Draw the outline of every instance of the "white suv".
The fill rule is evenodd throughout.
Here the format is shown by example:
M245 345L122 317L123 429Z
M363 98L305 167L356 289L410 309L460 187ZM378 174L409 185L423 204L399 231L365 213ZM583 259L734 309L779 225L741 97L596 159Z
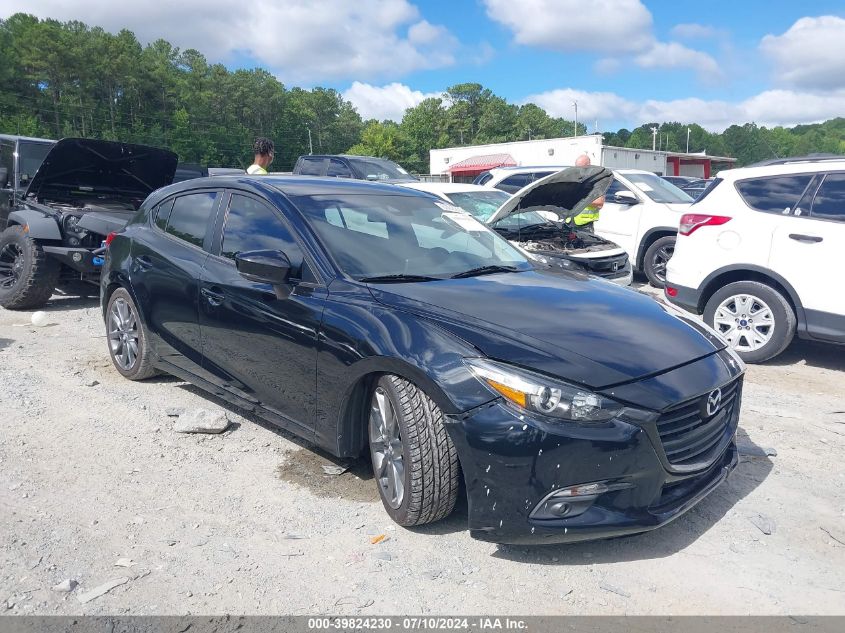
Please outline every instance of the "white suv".
M678 241L668 269L665 293L668 300L694 313L703 314L705 322L718 331L744 360L751 363L765 361L784 351L796 333L803 338L843 344L845 340L845 286L841 280L845 250L845 159L781 159L746 168L724 171L681 219Z
M651 172L632 169L614 170L614 180L607 192L605 202L595 226L596 233L614 242L627 251L635 270L644 273L653 287L661 288L665 285L666 266L674 252L676 237L681 216L688 211L694 199L676 186Z

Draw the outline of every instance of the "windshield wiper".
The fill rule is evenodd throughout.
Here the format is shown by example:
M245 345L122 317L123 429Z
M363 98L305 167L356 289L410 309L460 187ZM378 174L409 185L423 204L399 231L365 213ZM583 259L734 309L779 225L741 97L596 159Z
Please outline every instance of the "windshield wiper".
M452 279L462 278L505 272L517 272L519 269L513 266L495 265L486 265L488 266L483 266L464 271L451 276Z
M443 278L422 275L408 274L391 274L387 275L383 275L360 278L359 281L367 283L388 283L417 282L421 282L437 280Z

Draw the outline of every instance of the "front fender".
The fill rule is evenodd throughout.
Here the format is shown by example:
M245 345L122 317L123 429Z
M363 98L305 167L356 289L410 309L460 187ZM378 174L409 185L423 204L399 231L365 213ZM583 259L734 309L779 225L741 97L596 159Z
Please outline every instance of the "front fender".
M39 211L31 209L19 209L9 213L8 224L9 226L17 224L26 227L28 236L34 239L62 241L62 237L59 227L55 219Z

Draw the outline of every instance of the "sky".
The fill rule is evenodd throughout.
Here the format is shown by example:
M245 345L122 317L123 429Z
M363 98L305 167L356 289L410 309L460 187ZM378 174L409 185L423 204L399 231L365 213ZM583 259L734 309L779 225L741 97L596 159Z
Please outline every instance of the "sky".
M611 131L650 122L695 122L714 132L746 121L768 126L818 122L845 114L845 2L841 0L706 0L424 0L252 0L235 4L228 0L117 2L110 0L5 0L3 13L25 12L64 21L77 20L115 32L127 27L145 44L161 37L182 48L197 48L212 62L220 62L231 68L267 68L287 86L335 88L354 104L364 118L400 120L405 109L460 82L478 82L512 103L536 103L552 115L573 119L577 101L578 117L590 130Z

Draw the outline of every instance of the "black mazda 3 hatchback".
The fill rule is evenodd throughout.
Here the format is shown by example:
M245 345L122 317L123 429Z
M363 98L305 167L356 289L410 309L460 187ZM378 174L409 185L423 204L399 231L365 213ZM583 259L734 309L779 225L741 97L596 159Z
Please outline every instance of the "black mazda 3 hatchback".
M443 519L453 510L463 480L468 501L469 527L475 538L504 543L558 543L631 534L656 528L681 515L715 489L737 464L736 439L744 366L711 329L641 294L583 274L543 268L471 216L424 193L388 185L331 178L246 176L190 180L152 193L125 229L110 236L100 288L111 359L121 375L137 381L161 371L176 375L301 436L340 458L370 454L377 487L388 515L407 527ZM591 192L602 169L587 168L566 186Z

